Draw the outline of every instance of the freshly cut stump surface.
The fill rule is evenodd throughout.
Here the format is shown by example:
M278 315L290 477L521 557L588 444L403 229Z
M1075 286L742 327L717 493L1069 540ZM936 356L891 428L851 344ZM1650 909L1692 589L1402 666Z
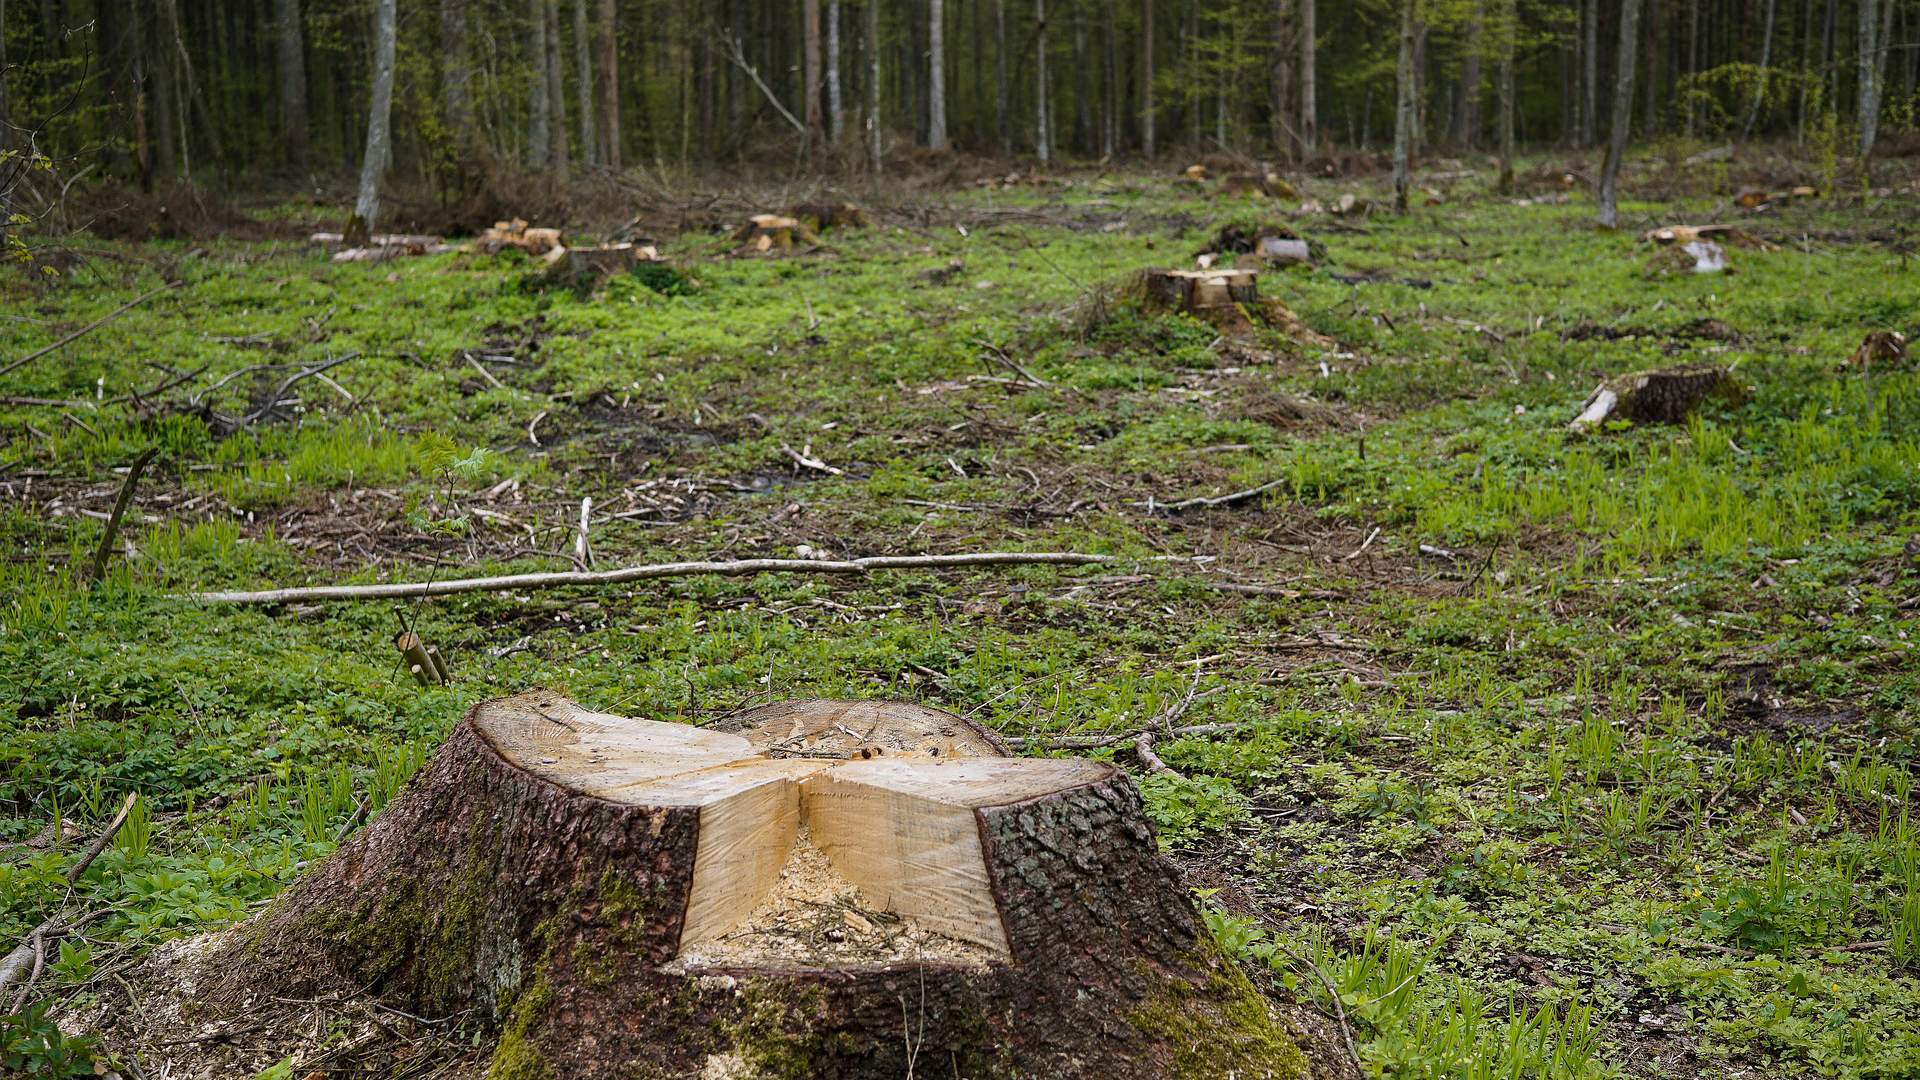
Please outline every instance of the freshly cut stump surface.
M901 1077L912 1071L971 1077L1303 1076L1306 1065L1259 995L1210 943L1178 878L1159 856L1132 782L1111 765L1081 759L1007 758L992 734L954 715L906 703L806 701L763 706L704 728L596 713L546 690L477 705L429 765L378 818L225 943L213 1005L234 1010L265 997L364 988L409 1013L489 1017L498 1037L490 1078Z

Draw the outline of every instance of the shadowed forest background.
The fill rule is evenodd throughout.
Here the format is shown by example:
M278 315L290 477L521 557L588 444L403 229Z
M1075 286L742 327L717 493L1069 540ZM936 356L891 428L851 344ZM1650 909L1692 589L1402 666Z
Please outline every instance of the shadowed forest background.
M716 167L880 173L891 159L918 175L934 165L918 151L1117 162L1213 152L1339 170L1338 155L1391 148L1403 103L1405 142L1414 156L1514 145L1595 149L1619 119L1637 143L1679 138L1784 138L1816 165L1861 155L1882 131L1905 148L1915 123L1920 16L1911 0L1417 0L1320 5L1313 1L912 0L687 3L670 0L523 0L517 3L158 0L90 5L82 0L14 1L0 16L0 120L14 143L146 190L186 183L212 188L349 175L361 168L384 41L392 37L390 175L418 197L453 205L516 171L555 176Z

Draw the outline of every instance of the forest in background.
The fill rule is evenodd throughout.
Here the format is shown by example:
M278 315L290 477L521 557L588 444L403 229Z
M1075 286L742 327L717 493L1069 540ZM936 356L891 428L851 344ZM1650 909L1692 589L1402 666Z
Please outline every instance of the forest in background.
M227 189L361 172L383 89L392 106L384 175L456 197L504 169L560 174L637 167L663 169L759 162L770 168L872 170L919 149L1100 161L1222 151L1279 164L1311 162L1336 150L1385 149L1403 108L1406 153L1528 146L1598 147L1619 114L1633 139L1791 137L1811 160L1863 159L1862 147L1913 131L1920 71L1920 1L1898 0L1383 0L1321 5L1312 0L718 0L43 0L0 4L0 147L72 164L56 171L164 188L177 183Z

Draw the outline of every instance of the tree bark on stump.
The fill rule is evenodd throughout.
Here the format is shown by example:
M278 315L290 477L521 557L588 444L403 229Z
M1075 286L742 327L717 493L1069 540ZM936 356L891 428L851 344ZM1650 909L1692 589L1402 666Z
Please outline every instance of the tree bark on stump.
M774 251L789 251L800 245L818 245L819 237L806 224L793 218L770 214L753 215L734 232L733 239L739 245L738 253L745 254L767 253Z
M589 713L554 692L535 691L475 706L435 758L376 820L224 943L208 969L223 973L209 999L236 1010L269 997L364 988L391 1006L433 1017L466 1012L497 1025L489 1077L587 1080L707 1076L897 1078L914 1070L979 1077L1287 1077L1305 1075L1306 1063L1252 987L1211 943L1174 871L1160 858L1133 784L1113 766L1084 760L1001 758L997 739L959 717L908 704L815 702L767 706L711 730ZM818 907L790 901L804 847L870 907L846 907L847 922L895 926L857 946L792 945L782 921ZM913 956L884 955L911 932Z
M653 246L624 242L594 247L557 247L550 250L544 258L547 266L535 276L535 284L543 287L566 286L578 289L590 289L598 283L630 270L641 263L662 261Z
M1569 430L1582 433L1596 429L1610 420L1621 419L1642 423L1681 423L1708 397L1718 395L1738 396L1739 385L1725 368L1713 365L1690 365L1665 369L1630 373L1605 382L1588 398L1580 415L1569 424Z

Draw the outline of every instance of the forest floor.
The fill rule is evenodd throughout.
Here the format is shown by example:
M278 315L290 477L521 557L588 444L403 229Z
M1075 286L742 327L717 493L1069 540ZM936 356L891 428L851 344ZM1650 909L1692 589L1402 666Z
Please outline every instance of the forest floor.
M386 800L475 700L543 684L602 710L699 722L772 696L908 697L963 713L1019 738L1238 723L1223 735L1160 739L1169 774L1139 777L1163 842L1201 892L1220 940L1276 991L1328 1009L1323 988L1274 938L1337 982L1368 1068L1395 1076L1910 1076L1920 1072L1920 833L1913 779L1920 695L1920 362L1858 370L1844 363L1869 330L1920 331L1919 188L1742 213L1719 190L1670 202L1627 202L1621 232L1596 231L1585 194L1515 204L1468 175L1411 215L1300 216L1289 223L1327 249L1321 269L1266 273L1260 285L1334 346L1138 313L1114 285L1142 266L1189 265L1223 224L1282 217L1278 203L1222 198L1154 176L1088 176L920 195L792 256L734 257L726 235L697 229L658 237L674 271L623 276L589 296L524 289L525 259L463 253L348 265L286 240L96 245L59 281L0 280L0 360L22 356L173 277L185 282L0 383L0 948L68 901L66 870L132 791L134 818L72 890L91 920L52 951L33 993L73 1004L107 993L155 944L243 919ZM183 591L572 569L583 497L595 566L687 559L1039 549L1208 557L1209 563L677 579L632 586L270 607L195 604ZM1604 376L1694 360L1731 364L1749 392L1677 424L1570 435L1565 426ZM1732 220L1776 248L1730 247L1731 274L1649 276L1648 226ZM76 586L130 461L158 445L105 580ZM418 688L392 649L397 608L451 659L452 686ZM1172 511L1167 504L1271 483L1260 497ZM111 1046L158 1076L169 1047ZM48 1033L38 1013L2 1022L26 1046ZM325 374L281 386L304 366L352 354ZM1379 187L1320 181L1320 199Z

